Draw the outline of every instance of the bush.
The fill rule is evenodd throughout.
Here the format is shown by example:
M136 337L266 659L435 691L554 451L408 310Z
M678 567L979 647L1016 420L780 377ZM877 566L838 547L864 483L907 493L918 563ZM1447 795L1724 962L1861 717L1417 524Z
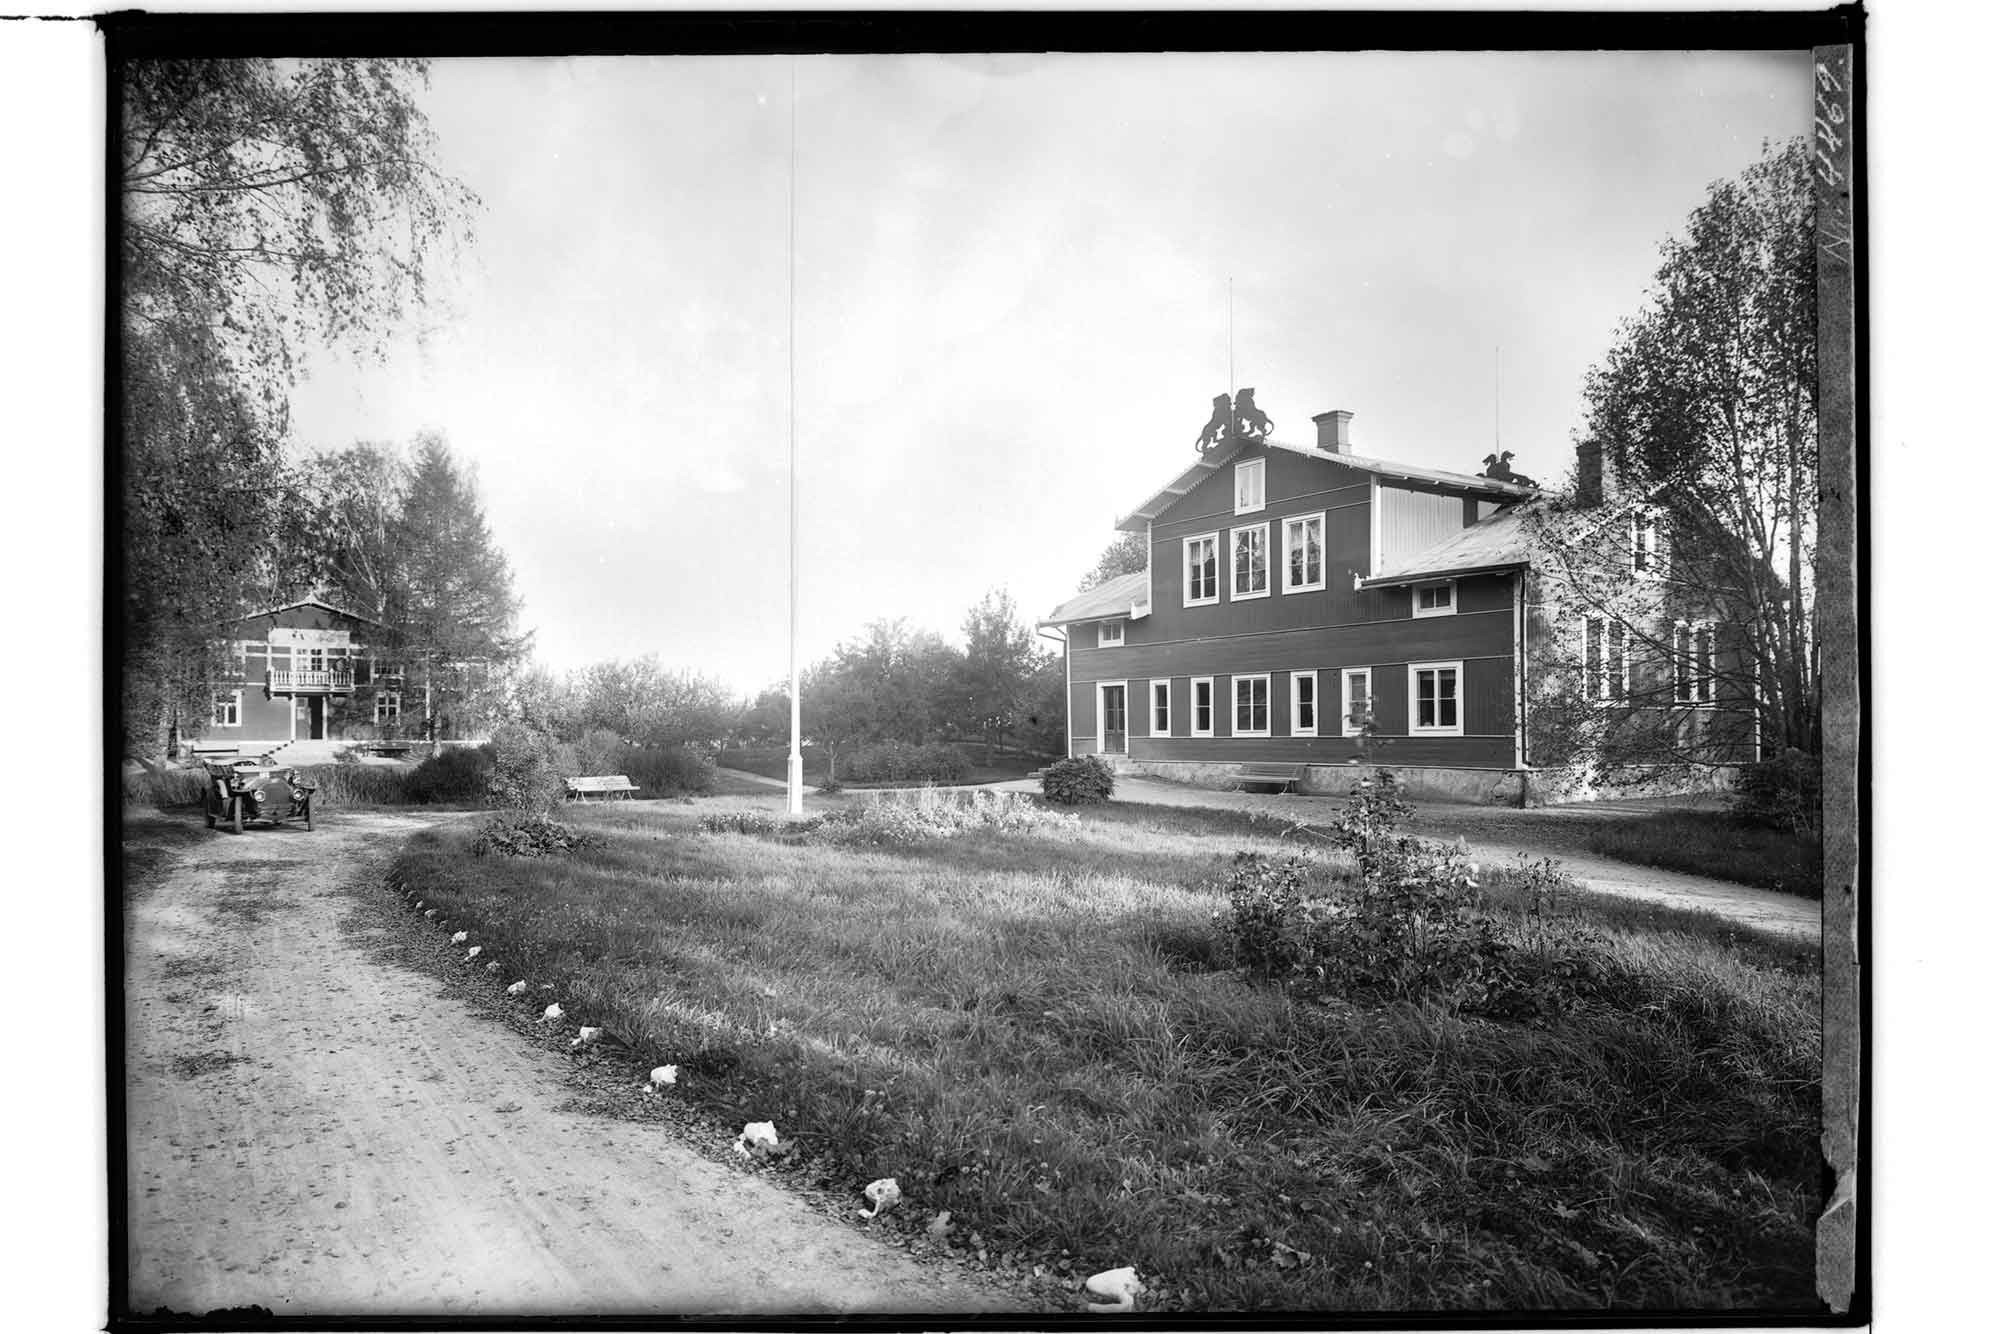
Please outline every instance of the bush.
M1020 794L980 790L956 795L926 788L913 795L897 794L800 820L761 811L717 813L703 816L698 823L703 832L745 834L757 837L801 840L831 846L910 846L952 837L975 829L1002 832L1070 832L1079 828L1078 817L1044 809Z
M1065 805L1095 804L1109 800L1114 788L1115 775L1107 763L1096 755L1060 760L1046 767L1043 776L1043 795L1052 802Z
M1329 899L1307 894L1308 861L1298 855L1276 860L1257 853L1237 852L1227 890L1230 903L1228 933L1236 963L1255 976L1285 984L1311 973L1330 948L1328 938L1335 910Z
M481 829L472 846L474 855L494 853L519 857L536 857L565 853L591 845L588 836L555 820L544 812L496 818Z
M861 747L844 757L840 765L843 780L850 782L911 782L960 783L970 775L971 766L959 748L943 743L912 744L896 740Z
M706 751L688 746L671 747L621 748L616 761L623 767L592 772L623 772L640 788L642 797L664 797L705 795L715 790L716 762Z
M476 747L449 747L425 759L410 772L406 784L407 799L418 804L483 801L487 793L494 765L494 754L489 746Z
M1789 748L1776 758L1742 768L1735 781L1736 811L1745 818L1799 836L1818 836L1822 827L1822 772L1820 758Z
M522 723L508 723L496 728L492 742L493 766L486 790L499 803L527 812L545 812L561 798L566 757L559 757L555 743L548 735Z

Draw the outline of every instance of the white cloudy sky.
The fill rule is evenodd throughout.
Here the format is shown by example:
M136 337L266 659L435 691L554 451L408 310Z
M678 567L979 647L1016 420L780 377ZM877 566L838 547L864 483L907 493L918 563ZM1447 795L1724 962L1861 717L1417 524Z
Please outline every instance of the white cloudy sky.
M801 58L797 61L796 421L801 515L801 648L807 662L878 616L950 632L985 589L1004 586L1031 616L1065 598L1113 534L1111 523L1187 462L1213 395L1229 387L1228 290L1233 278L1236 384L1253 386L1282 438L1312 440L1311 414L1347 407L1360 452L1474 471L1495 437L1495 348L1500 348L1500 435L1523 471L1555 479L1566 469L1582 376L1644 294L1658 251L1715 180L1741 172L1767 140L1809 130L1809 65L1803 53L1346 54ZM786 672L787 214L790 60L784 57L439 62L426 101L442 163L484 198L477 236L444 310L385 366L322 361L294 405L302 442L319 448L440 430L478 467L493 529L511 556L542 661L559 670L648 651L750 690Z

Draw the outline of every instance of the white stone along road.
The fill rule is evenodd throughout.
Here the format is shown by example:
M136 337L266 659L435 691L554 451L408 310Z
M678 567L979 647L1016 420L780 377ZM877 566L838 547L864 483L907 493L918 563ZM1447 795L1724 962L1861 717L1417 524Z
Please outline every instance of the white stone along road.
M374 957L367 937L399 929L383 919L351 938L341 930L354 884L377 884L397 842L424 822L403 816L328 812L313 832L291 827L184 842L128 890L126 952L127 1311L193 1313L255 1304L280 1315L509 1315L672 1312L901 1312L1009 1309L1019 1297L978 1274L901 1252L748 1168L705 1156L666 1126L565 1110L567 1062L443 991L434 978Z

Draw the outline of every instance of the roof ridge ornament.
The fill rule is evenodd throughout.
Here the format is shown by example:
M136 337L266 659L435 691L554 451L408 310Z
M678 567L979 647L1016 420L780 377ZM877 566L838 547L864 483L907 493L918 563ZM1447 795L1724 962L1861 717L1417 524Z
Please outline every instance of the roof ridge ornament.
M1272 433L1273 425L1271 419L1253 403L1254 388L1244 388L1236 392L1233 405L1229 393L1217 395L1212 399L1212 416L1197 440L1198 452L1205 454L1218 447L1249 439L1264 439Z

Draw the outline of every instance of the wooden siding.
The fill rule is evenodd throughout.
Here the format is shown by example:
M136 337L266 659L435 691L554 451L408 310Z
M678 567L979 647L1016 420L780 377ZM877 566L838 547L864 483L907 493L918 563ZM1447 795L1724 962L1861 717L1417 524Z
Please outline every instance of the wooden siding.
M1468 503L1475 503L1462 493L1417 483L1394 481L1383 478L1378 487L1380 557L1385 568L1454 536L1467 526Z

